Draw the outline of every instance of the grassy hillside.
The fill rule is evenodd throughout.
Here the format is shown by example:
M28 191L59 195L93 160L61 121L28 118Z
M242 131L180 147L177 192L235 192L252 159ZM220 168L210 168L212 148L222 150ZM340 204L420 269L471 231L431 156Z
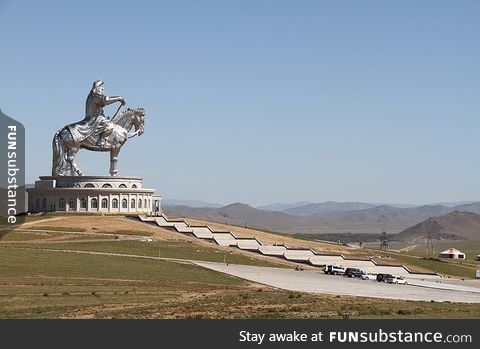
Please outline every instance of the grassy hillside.
M294 318L341 318L346 314L354 318L479 318L480 305L402 301L323 295L314 295L281 291L248 282L190 265L157 260L150 260L112 256L85 255L37 250L21 251L0 246L0 318Z
M219 246L160 228L143 223L135 219L130 219L123 217L115 217L59 216L57 217L48 217L44 220L34 220L21 226L21 231L0 230L0 246L20 248L26 248L105 252L169 258L188 259L219 262L226 262L250 265L269 266L288 266L293 265L279 259L269 259L263 256L249 252L244 252ZM147 242L117 239L119 234L130 236L152 236L155 241Z
M3 235L0 230L0 242L16 246L74 250L134 254L167 258L194 259L199 260L245 264L252 265L293 267L294 263L288 262L280 258L265 257L259 254L221 246L140 222L135 218L115 217L103 217L52 215L48 215L42 220L35 219L21 227L32 234L14 232L15 238L23 242L7 241L12 239L11 234ZM386 254L378 250L378 245L374 244L373 249L363 248L355 248L335 243L330 243L298 238L289 234L274 232L267 232L248 228L191 219L187 220L192 224L202 225L207 224L213 228L224 231L231 230L238 236L249 237L255 236L265 243L284 243L292 247L310 247L320 252L341 253L348 257L361 258L368 258ZM378 259L380 263L395 264L401 263L416 271L436 271L442 274L459 277L473 278L480 263L474 261L460 266L452 264L452 261L440 262L433 260L424 260L415 256L423 256L421 247L418 247L418 253L414 251L402 254L392 253L388 254L389 259ZM154 238L155 242L123 241L115 240L115 233L130 235L147 235ZM470 245L472 250L465 250L468 258L472 257L476 245ZM67 235L68 231L81 232L94 235ZM43 229L51 229L47 234ZM105 237L101 234L112 234Z

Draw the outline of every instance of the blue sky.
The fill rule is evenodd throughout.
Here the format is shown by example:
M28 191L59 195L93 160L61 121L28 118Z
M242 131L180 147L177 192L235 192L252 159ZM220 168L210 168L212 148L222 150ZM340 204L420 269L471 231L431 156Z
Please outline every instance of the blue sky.
M199 199L218 203L245 202L254 205L305 200L319 202L328 200L406 203L421 203L480 199L480 140L480 40L480 1L121 1L0 1L0 109L25 124L27 136L27 183L51 171L51 142L54 132L65 125L83 119L85 99L94 80L104 79L107 95L123 95L130 107L144 106L147 114L145 135L129 141L120 154L119 167L121 175L143 175L145 184L167 198ZM85 174L105 175L108 170L108 155L81 151L76 159ZM107 116L115 112L114 106L107 109Z

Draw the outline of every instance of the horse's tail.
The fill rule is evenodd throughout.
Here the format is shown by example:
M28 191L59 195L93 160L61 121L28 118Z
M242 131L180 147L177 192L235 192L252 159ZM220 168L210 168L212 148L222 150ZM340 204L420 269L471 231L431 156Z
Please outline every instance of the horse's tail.
M53 153L52 166L52 176L65 175L65 172L68 171L69 165L66 158L66 152L60 136L61 130L58 130L55 135L52 142Z

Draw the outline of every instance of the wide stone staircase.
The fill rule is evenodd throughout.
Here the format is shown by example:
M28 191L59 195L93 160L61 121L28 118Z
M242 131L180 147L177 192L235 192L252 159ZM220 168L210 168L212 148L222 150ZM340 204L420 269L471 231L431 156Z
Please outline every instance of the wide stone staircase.
M269 244L263 243L255 237L237 237L232 231L221 231L215 230L207 225L191 225L184 220L171 220L163 214L160 216L151 216L139 215L138 218L143 222L153 224L163 228L167 228L203 240L208 240L222 246L237 248L241 250L252 251L267 256L282 258L289 261L297 263L305 263L319 268L329 264L334 264L341 265L345 268L358 268L370 273L388 273L397 276L403 276L411 278L432 279L440 279L442 276L436 273L421 273L412 271L404 265L399 265L381 264L372 259L361 259L349 258L341 254L324 253L308 248L301 248L288 246L282 243L278 244Z

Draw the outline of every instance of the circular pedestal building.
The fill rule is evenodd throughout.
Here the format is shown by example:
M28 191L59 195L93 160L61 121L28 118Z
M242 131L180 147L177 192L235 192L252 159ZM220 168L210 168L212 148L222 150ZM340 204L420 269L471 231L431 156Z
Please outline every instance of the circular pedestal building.
M51 212L56 211L94 213L143 214L161 214L161 197L154 194L155 190L142 187L142 178L130 176L41 176L39 181L35 181L35 187L27 189L28 195L28 212Z

